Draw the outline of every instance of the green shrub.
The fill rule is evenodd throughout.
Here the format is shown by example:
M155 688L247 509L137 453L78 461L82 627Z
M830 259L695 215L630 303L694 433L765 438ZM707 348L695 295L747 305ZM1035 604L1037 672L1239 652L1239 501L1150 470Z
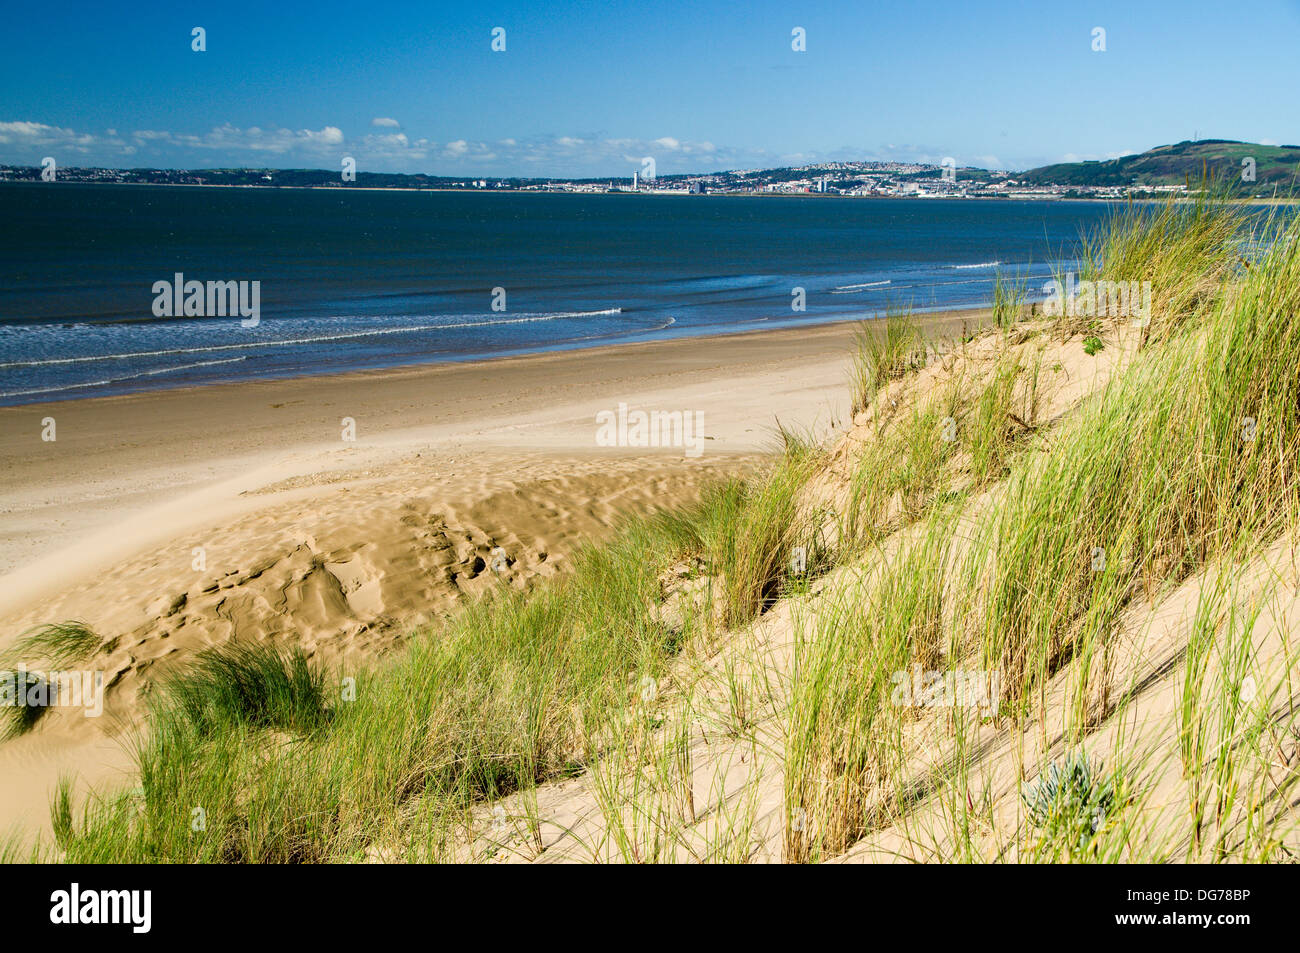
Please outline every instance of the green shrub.
M1022 792L1022 799L1029 819L1047 844L1058 846L1071 856L1084 852L1118 806L1118 783L1116 778L1105 774L1100 763L1095 769L1084 752L1076 751L1052 763L1029 790Z

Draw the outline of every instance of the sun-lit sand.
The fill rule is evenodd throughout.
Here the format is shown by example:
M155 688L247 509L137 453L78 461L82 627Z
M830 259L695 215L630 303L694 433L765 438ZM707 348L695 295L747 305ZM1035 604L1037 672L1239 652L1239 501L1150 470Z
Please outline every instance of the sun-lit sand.
M333 659L361 659L394 646L417 625L447 613L463 598L503 584L519 587L562 570L575 545L608 532L620 515L689 501L709 481L749 470L772 447L777 423L824 432L847 426L850 323L437 366L218 386L0 409L0 458L6 489L0 520L0 649L33 625L76 618L118 645L106 662L106 715L95 720L56 710L38 731L0 746L0 767L7 779L0 801L0 826L46 827L49 793L61 773L75 775L80 783L127 782L130 759L123 746L139 723L143 687L169 666L228 639L279 638ZM704 452L693 458L679 448L597 447L597 415L622 403L633 409L702 412ZM955 334L981 320L977 312L927 318L934 334ZM55 418L57 440L41 441L42 420ZM343 440L344 417L355 421L356 441Z

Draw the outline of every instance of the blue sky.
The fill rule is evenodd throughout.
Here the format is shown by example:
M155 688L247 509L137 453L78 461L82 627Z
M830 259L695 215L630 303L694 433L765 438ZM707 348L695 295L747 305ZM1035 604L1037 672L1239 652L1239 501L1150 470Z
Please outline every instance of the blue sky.
M1017 168L1081 158L1107 158L1198 135L1278 144L1300 142L1300 0L1113 2L843 2L583 2L194 4L153 2L106 4L100 0L10 10L0 31L0 163L35 165L50 154L62 165L181 167L335 167L350 154L361 170L466 175L629 175L650 154L661 173L797 164L828 159L894 159ZM191 28L206 29L206 52L191 50ZM506 51L491 51L493 27L505 28ZM793 28L806 30L806 52L791 49ZM1092 50L1094 27L1105 29L1105 52Z

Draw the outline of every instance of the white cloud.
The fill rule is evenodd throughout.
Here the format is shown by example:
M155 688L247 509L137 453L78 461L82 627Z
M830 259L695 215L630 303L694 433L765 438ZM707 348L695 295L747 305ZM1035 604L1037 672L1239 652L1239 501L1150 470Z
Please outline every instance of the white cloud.
M173 133L168 131L138 130L130 134L137 145L170 146L202 152L227 151L236 154L243 152L282 155L311 155L334 154L345 141L345 136L339 127L326 126L319 130L304 129L295 131L282 128L263 129L255 126L241 129L225 123L201 135Z
M437 175L620 176L641 168L643 157L654 157L659 174L719 171L723 169L786 164L762 149L739 150L665 135L652 139L602 137L594 134L499 138L490 143L462 137L440 142L404 133L397 121L377 116L363 136L347 136L339 126L327 125L317 129L292 129L275 126L236 126L228 122L198 133L143 128L124 133L109 129L98 135L30 121L0 122L0 162L31 165L47 154L73 156L75 161L61 160L61 164L101 165L150 164L160 167L191 168L225 166L334 168L343 154L355 157L360 167L369 171L425 172ZM810 152L799 158L814 162L827 157Z
M58 127L27 121L0 122L0 145L33 148L63 149L82 153L86 152L96 145L97 137L87 134L80 134L71 129ZM106 137L111 140L116 140L115 133Z

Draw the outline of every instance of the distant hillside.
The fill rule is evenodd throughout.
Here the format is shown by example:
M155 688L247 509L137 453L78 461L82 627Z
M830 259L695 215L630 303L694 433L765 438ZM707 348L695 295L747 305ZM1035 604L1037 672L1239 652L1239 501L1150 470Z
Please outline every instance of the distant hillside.
M1250 188L1250 183L1242 183L1242 159L1250 157L1255 160L1255 188L1290 187L1300 168L1300 145L1271 146L1227 140L1198 140L1157 147L1140 154L1121 157L1113 160L1055 164L1030 170L1020 176L1021 181L1039 185L1110 186L1145 185L1149 186L1182 184L1189 178L1198 180L1203 170Z

